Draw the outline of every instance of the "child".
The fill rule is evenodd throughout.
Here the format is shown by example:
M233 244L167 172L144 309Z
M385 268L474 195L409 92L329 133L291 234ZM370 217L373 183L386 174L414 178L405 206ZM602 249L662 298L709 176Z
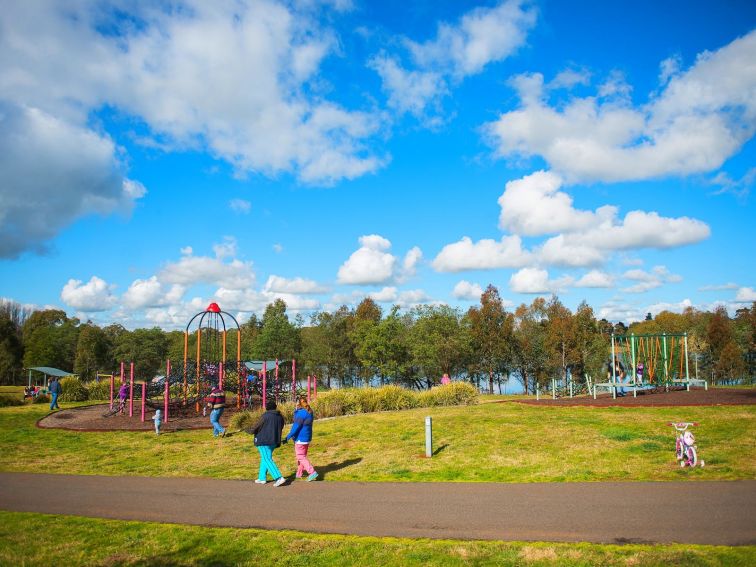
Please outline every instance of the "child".
M129 393L129 385L127 382L123 382L119 390L119 413L123 414L125 411L126 400L127 400Z
M268 399L265 406L266 410L252 430L254 436L254 443L257 447L261 458L258 478L254 481L258 484L266 484L266 477L269 472L275 481L274 486L278 487L284 484L286 480L272 459L272 453L281 443L281 436L284 425L284 419L282 415L277 409L277 405L274 399Z
M286 442L290 439L295 439L295 455L298 466L296 474L296 478L302 478L305 469L308 474L307 481L313 481L319 476L307 457L308 450L312 437L313 412L307 401L306 397L302 396L298 400L296 409L294 413L292 427L284 442Z
M156 435L160 435L160 431L162 422L162 413L160 409L156 409L155 413L153 417L155 430Z

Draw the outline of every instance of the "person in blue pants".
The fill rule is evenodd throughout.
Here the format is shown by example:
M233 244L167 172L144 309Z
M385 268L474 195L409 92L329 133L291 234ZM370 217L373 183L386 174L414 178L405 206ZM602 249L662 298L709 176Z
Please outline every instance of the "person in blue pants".
M273 451L281 445L282 439L282 432L284 425L284 418L278 410L275 400L271 399L266 402L265 411L253 428L254 442L260 455L260 464L258 477L254 482L258 484L266 484L268 473L273 478L275 487L281 486L286 480L273 460Z
M226 432L219 422L221 416L225 408L226 401L225 392L217 385L212 388L209 396L206 399L207 405L211 410L210 419L213 429L213 433L214 437L224 437Z
M59 396L62 392L62 388L59 381L56 377L53 377L51 381L48 386L51 396L50 410L56 409L60 409L57 401Z

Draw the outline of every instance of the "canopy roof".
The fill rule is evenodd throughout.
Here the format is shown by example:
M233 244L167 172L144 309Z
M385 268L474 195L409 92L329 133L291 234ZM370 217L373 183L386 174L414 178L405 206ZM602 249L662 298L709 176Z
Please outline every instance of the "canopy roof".
M50 376L63 377L75 375L73 373L61 370L56 368L50 367L46 367L31 367L27 370L33 370L38 371L46 375Z
M268 371L275 369L276 364L276 360L269 360L265 361L245 361L244 364L248 370L253 370L257 372L261 372L263 368L263 363L265 362ZM279 367L283 366L284 363L288 363L290 361L278 360Z

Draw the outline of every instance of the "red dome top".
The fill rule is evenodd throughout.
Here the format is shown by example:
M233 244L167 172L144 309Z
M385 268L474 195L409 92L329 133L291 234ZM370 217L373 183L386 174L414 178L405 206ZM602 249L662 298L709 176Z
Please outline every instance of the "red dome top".
M207 312L220 313L221 311L220 306L219 308L218 304L213 302L208 306L206 310Z

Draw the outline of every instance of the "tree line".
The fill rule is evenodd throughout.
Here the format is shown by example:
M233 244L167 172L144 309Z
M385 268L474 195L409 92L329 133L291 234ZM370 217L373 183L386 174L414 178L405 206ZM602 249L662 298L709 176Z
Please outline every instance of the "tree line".
M723 306L711 312L687 308L681 315L667 311L628 326L596 318L593 309L584 301L573 312L555 296L550 299L538 298L507 311L496 287L490 285L483 293L478 304L464 311L444 305L423 305L403 312L396 305L385 312L372 298L365 298L353 309L343 306L334 311L319 311L306 320L300 315L290 319L283 299L269 304L260 318L253 314L241 327L241 353L237 353L236 329L228 332L228 358L297 360L298 375L317 374L324 385L400 384L420 389L436 385L443 374L469 381L490 392L512 377L520 383L526 393L559 377L601 376L610 351L610 334L687 333L692 372L715 382L753 376L756 347L756 303L730 317ZM157 327L129 330L116 323L103 327L71 317L60 309L33 310L3 299L0 303L0 383L11 384L25 382L25 368L44 365L72 371L84 380L92 380L97 373L116 373L120 362L134 362L136 377L146 380L165 371L165 360L182 361L184 350L184 331L165 331ZM190 337L189 353L193 352L195 336Z

